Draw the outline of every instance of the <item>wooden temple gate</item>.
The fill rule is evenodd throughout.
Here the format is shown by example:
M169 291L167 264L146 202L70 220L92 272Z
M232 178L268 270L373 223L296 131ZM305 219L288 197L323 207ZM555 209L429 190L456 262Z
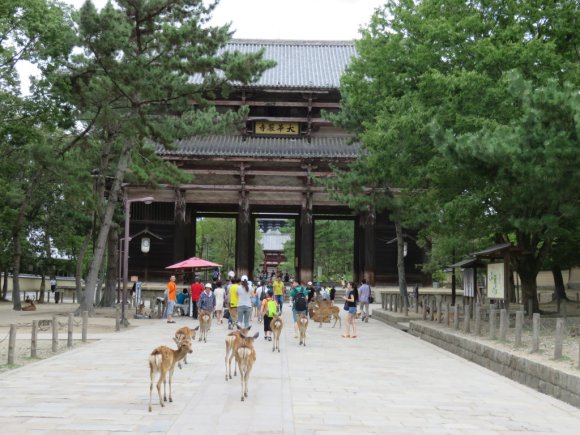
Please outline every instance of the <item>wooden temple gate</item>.
M162 186L155 189L133 185L125 187L128 198L155 197L154 204L131 203L131 233L147 230L163 238L151 240L151 251L142 255L136 243L130 247L129 272L151 281L167 278L164 266L201 253L195 253L195 223L198 216L230 217L236 219L235 269L238 275L253 275L255 218L268 214L296 220L296 243L295 264L297 277L305 282L314 279L314 241L316 219L350 219L355 222L353 275L356 281L364 277L371 283L395 283L397 279L396 264L396 246L385 243L395 237L394 225L389 221L387 213L377 214L372 211L360 214L335 201L315 182L316 178L333 176L333 167L345 167L357 158L360 152L359 144L352 144L349 136L323 117L324 111L338 111L340 106L339 77L355 52L353 42L279 41L252 41L238 40L231 43L229 48L245 52L265 49L265 57L278 63L255 84L235 88L227 99L213 100L219 112L246 105L250 110L239 132L227 135L195 137L178 141L173 149L158 147L157 154L192 176L192 182L174 187ZM426 282L418 267L423 260L421 250L411 242L406 260L409 282Z

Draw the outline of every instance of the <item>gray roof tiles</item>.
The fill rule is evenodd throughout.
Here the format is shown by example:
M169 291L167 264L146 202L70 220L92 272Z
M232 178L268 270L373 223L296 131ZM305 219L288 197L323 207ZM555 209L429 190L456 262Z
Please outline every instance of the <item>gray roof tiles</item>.
M219 136L198 136L188 139L177 141L175 149L167 149L159 144L156 151L159 156L202 157L247 157L274 158L337 158L352 159L357 158L360 153L360 147L358 143L350 144L350 137L312 137L310 144L306 139L300 138L248 137L244 141L242 136Z
M327 90L340 88L340 78L352 57L356 55L354 41L300 41L278 40L254 40L234 39L227 44L226 50L247 53L255 52L263 48L265 52L263 58L276 61L277 65L266 71L257 82L243 86L249 88L296 89ZM194 81L201 78L197 77Z

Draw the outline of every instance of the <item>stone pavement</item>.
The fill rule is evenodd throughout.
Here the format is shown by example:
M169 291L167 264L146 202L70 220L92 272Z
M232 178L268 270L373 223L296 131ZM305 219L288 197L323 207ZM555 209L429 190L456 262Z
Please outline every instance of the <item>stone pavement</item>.
M253 324L261 335L256 342L257 358L249 385L249 398L242 403L239 377L225 382L224 349L225 325L213 325L207 343L194 342L194 351L183 370L175 369L172 402L161 408L154 393L153 412L148 413L149 387L148 354L158 344L172 345L171 337L177 327L195 322L183 317L174 326L159 320L131 320L135 328L104 336L101 340L0 375L0 432L7 434L41 434L145 432L213 434L403 434L440 433L499 434L521 432L560 434L578 434L580 429L580 410L502 377L398 330L374 320L366 324L358 323L359 339L341 339L342 330L310 323L306 347L299 347L293 336L290 313L285 311L286 326L281 341L281 353L271 352L271 342L264 341L262 325Z

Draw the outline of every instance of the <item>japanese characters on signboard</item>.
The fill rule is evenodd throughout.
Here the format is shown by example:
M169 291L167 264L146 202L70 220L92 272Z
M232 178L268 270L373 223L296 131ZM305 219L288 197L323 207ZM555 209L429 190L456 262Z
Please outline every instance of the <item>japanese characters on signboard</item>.
M300 133L300 123L296 122L263 121L255 121L254 124L254 132L256 135L293 136L298 136Z
M490 263L487 267L487 297L491 299L505 299L504 278L504 263Z

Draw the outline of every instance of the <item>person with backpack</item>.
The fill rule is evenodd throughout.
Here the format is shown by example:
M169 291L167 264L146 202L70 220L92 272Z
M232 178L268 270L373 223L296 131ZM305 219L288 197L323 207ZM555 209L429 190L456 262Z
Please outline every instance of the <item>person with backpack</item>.
M292 305L292 309L294 325L295 334L294 338L298 338L298 331L297 320L299 315L302 314L307 315L307 300L308 292L306 288L301 285L297 279L292 280L292 287L290 291L290 296Z
M261 304L261 308L260 312L263 317L264 325L264 338L269 341L272 341L272 333L270 324L273 318L278 315L278 305L273 298L273 292L267 290L265 299L262 300Z
M255 301L256 312L256 316L261 323L263 315L261 313L262 302L267 298L268 289L265 281L261 281L259 286L256 288L254 297Z

